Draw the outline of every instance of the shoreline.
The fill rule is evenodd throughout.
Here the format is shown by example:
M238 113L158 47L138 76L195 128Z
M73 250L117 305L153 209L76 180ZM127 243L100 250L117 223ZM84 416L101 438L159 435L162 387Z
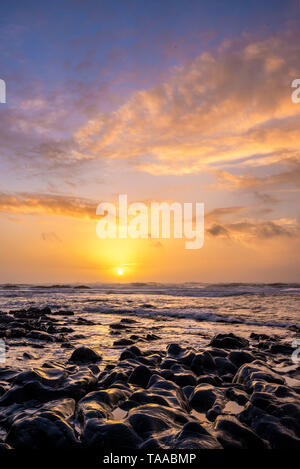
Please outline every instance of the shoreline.
M29 357L22 357L28 370L16 366L0 365L0 430L1 448L28 449L59 449L82 448L94 450L124 449L135 450L251 448L294 448L300 446L300 379L299 366L290 360L293 349L284 336L271 336L261 332L250 332L237 335L234 323L226 326L227 331L217 334L195 335L190 342L177 336L177 341L168 344L173 321L165 318L164 325L151 319L147 325L132 317L120 317L103 325L113 344L114 359L102 355L105 349L100 342L96 348L80 344L81 337L74 329L85 331L83 337L96 327L95 322L65 311L52 311L49 307L14 311L0 316L0 334L8 337L9 347L22 352L26 341L30 342L42 362ZM61 352L60 359L52 359L44 351L59 345ZM295 338L300 333L296 331L291 332Z

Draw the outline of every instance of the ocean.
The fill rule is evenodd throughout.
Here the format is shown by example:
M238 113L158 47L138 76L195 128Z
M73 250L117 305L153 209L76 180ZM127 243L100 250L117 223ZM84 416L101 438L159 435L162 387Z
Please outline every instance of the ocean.
M160 347L179 340L182 344L197 347L206 343L209 338L220 332L232 332L246 336L251 332L275 335L292 343L295 337L295 330L300 327L300 283L254 284L239 283L223 284L185 283L177 284L150 283L64 285L0 285L0 309L3 313L33 307L50 307L54 313L63 310L73 311L75 316L59 316L59 325L74 328L70 338L75 347L79 344L91 346L100 352L108 362L120 355L119 347L114 347L115 335L109 325L125 317L135 318L136 322L131 328L131 333L140 336L139 346L146 348L156 345ZM24 368L30 366L30 360L23 361L22 356L23 351L32 352L32 344L11 339L7 352L7 362L13 364L17 363ZM56 344L45 344L38 354L34 351L35 362L65 357L66 351ZM154 344L143 339L146 333L156 333L158 338ZM83 319L91 324L78 323L78 318Z

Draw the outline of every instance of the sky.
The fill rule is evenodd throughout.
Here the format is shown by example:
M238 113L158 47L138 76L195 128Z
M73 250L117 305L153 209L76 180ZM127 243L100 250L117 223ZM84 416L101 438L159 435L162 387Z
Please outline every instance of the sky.
M0 283L15 283L146 281L177 282L188 281L213 282L299 282L300 260L300 225L299 202L300 164L300 105L291 101L291 82L300 76L300 2L296 0L239 1L235 0L164 0L113 0L55 0L51 2L14 0L0 5L0 79L5 80L7 89L7 104L0 104ZM96 233L97 222L96 207L101 202L116 202L119 194L127 194L129 202L203 203L205 207L205 240L200 250L185 250L185 240L169 239L128 239L100 240Z

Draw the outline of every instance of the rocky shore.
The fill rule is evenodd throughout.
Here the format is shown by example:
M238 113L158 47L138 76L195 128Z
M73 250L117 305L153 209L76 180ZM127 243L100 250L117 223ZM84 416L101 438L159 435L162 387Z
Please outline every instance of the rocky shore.
M67 311L59 311L53 314L50 308L31 308L0 315L0 337L9 342L14 339L14 346L21 347L29 341L42 355L44 343L60 343L66 360L47 360L42 365L23 371L16 366L0 365L0 447L3 451L12 449L63 450L81 448L105 450L138 449L148 450L177 449L300 449L300 404L299 367L291 361L292 347L284 341L268 335L249 333L247 338L230 333L219 334L207 341L207 345L189 348L173 342L164 349L155 346L157 334L149 333L142 337L141 343L149 343L145 351L138 343L141 338L130 329L136 321L127 317L111 325L110 331L117 336L114 345L120 352L118 360L105 364L99 352L85 346L74 347L70 340L74 328L61 325L60 317L73 315ZM86 319L77 318L76 323L82 321L86 323Z

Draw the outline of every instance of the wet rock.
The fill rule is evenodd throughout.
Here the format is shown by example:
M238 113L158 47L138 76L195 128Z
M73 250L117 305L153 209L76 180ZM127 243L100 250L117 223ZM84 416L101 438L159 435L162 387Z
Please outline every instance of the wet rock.
M228 333L224 334L219 334L214 337L210 342L210 346L220 348L230 349L234 349L245 348L249 346L249 342L246 338L239 337L232 333Z
M73 429L67 421L57 413L49 411L41 411L31 416L27 416L23 418L17 418L12 425L5 441L15 449L22 450L43 450L48 451L51 449L61 449L68 450L73 449L79 446L79 443L75 436Z
M235 374L238 369L239 368L228 359L230 358L216 357L215 359L216 367L218 371L219 374L224 375L228 373L233 374Z
M36 358L34 355L27 352L24 352L23 355L23 359L28 360Z
M269 347L269 352L273 354L277 354L290 355L293 353L294 349L290 344L282 343L283 344L278 343L276 344L272 344L270 348Z
M182 390L178 385L173 382L168 381L157 375L152 375L151 379L150 379L147 391L159 396L161 396L167 401L169 406L173 408L178 408L188 412L190 409L189 402Z
M82 435L82 440L84 445L90 449L109 451L107 450L122 450L137 449L143 440L139 437L128 423L123 423L119 422L113 423L112 422L104 423L96 419L91 419L87 422Z
M127 399L130 393L127 391L116 388L112 388L108 390L96 391L88 394L78 402L77 412L77 416L78 420L85 423L87 420L95 418L100 419L112 419L112 412L113 408L118 406Z
M259 417L253 420L252 425L253 430L262 438L263 438L269 442L272 449L300 449L300 439L293 430L289 428L284 426L279 418L265 414L261 414Z
M143 365L140 365L133 370L129 378L128 382L145 388L148 384L149 380L152 375L152 373L149 369L149 368Z
M195 356L195 352L191 350L188 350L184 352L178 357L179 364L180 363L184 365L189 367L191 364Z
M248 394L243 391L239 389L232 387L233 388L228 388L225 392L226 397L233 401L237 402L238 404L242 406L246 404L248 401Z
M220 442L224 448L233 449L265 449L267 446L265 441L260 438L248 427L240 422L236 417L232 416L219 416L216 420L214 427L217 433L217 438Z
M209 410L214 404L217 398L217 395L215 391L213 386L209 385L197 385L195 388L193 393L190 398L190 404L193 408L199 412L205 412Z
M167 355L172 357L176 357L184 352L184 350L179 344L173 343L171 344L169 344L167 348Z
M126 330L128 326L125 325L120 323L112 323L108 326L112 329L115 330Z
M37 331L38 330L34 330L32 331L31 331L27 334L26 335L27 338L32 339L44 341L51 342L55 341L54 340L54 339L49 333L45 332Z
M120 339L116 341L114 341L113 345L116 346L123 346L130 345L134 344L134 341L130 339L123 338L121 339Z
M177 364L177 361L175 359L169 358L167 358L163 360L162 361L160 365L160 368L163 369L170 369L172 366Z
M101 360L102 358L99 354L92 349L87 347L82 346L76 349L75 349L70 358L69 361L76 362L86 363L97 362Z
M176 437L175 443L173 447L176 449L221 449L221 446L218 442L215 437L210 434L200 423L196 422L187 422L184 426L180 433Z
M192 373L174 373L172 379L175 383L181 387L184 387L188 385L195 386L196 386L197 382L196 378L195 377Z
M255 360L255 356L251 353L246 351L231 351L229 355L228 354L228 358L235 366L239 367L245 364L246 363L250 363L254 361Z
M126 360L131 358L135 359L142 356L142 353L140 349L136 346L132 345L132 346L124 350L121 354L119 360Z
M2 407L11 405L15 403L22 403L26 401L34 400L38 402L45 402L56 399L68 398L72 398L77 401L90 391L96 386L97 379L89 369L84 369L68 375L68 377L61 382L60 379L56 380L54 379L52 385L49 379L45 381L39 374L26 375L21 374L21 378L16 378L15 380L16 384L9 389L0 399L0 409ZM23 372L27 374L32 372Z
M221 386L222 384L222 379L219 377L215 375L203 375L199 377L197 381L197 384L201 384L203 383L210 384L213 386Z
M158 433L171 428L178 428L188 421L188 415L181 411L176 409L172 409L168 407L151 404L140 406L129 411L128 420L135 432L144 439L148 437L154 433Z
M257 381L264 381L268 383L284 384L285 382L283 378L279 375L271 370L267 365L262 362L256 360L250 364L246 364L241 367L237 372L234 378L234 383L244 384L249 390L253 384Z
M150 341L154 341L159 339L160 337L152 333L151 334L147 334L145 338L145 340Z

